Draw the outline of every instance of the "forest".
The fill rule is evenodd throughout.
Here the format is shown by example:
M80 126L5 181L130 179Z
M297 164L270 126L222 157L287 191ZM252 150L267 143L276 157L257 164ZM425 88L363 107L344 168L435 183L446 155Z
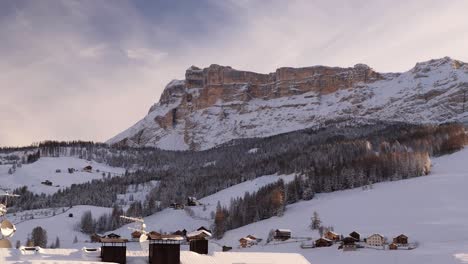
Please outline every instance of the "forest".
M141 216L149 215L174 202L184 203L188 196L203 197L244 181L271 174L289 174L294 173L298 176L292 183L286 184L279 182L279 186L268 186L268 191L262 190L232 202L229 208L219 208L215 214L215 220L224 219L222 229L226 230L276 215L281 213L286 204L290 204L302 199L312 199L315 193L328 192L357 187L383 181L390 181L425 175L431 171L430 157L450 153L461 149L466 143L465 129L462 125L454 123L438 125L427 125L376 121L363 126L337 125L319 129L307 129L265 138L243 139L230 142L212 149L201 151L168 151L151 148L125 148L90 142L41 142L37 147L40 156L72 156L126 168L128 172L123 176L103 179L81 184L75 184L52 195L34 194L28 191L25 186L14 191L22 196L14 201L17 209L32 209L83 204L110 207L115 205L117 195L124 193L129 185L159 180L160 184L150 192L143 204L135 204L131 206L130 215ZM249 204L262 205L253 209Z

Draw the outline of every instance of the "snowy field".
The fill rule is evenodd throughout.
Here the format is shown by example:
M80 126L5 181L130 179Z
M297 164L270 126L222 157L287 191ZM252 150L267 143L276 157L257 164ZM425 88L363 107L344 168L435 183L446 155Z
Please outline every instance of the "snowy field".
M77 227L84 212L91 211L94 218L98 218L100 215L111 213L112 209L110 208L91 206L75 206L62 213L62 209L58 211L55 216L35 216L35 219L24 221L15 221L15 217L8 216L16 226L17 230L14 236L10 240L15 247L16 241L20 241L21 245L25 245L28 237L31 233L33 228L40 226L47 231L48 240L48 244L55 242L56 238L59 237L61 247L66 248L80 248L90 244L85 242L90 240L89 236L81 233ZM78 243L72 243L76 235ZM69 214L73 214L73 217L69 217Z
M60 189L69 186L90 181L94 179L99 179L103 177L102 173L111 174L111 176L123 175L126 169L112 167L99 163L93 161L89 161L72 157L44 157L33 163L23 165L12 174L7 173L13 165L0 165L0 187L13 189L18 187L27 186L30 191L37 193L51 194L56 192ZM81 170L88 165L92 166L92 172L85 172ZM52 186L43 185L41 182L48 180L52 182ZM68 173L68 168L73 168L76 170L73 174ZM55 172L60 169L60 173Z
M433 170L430 175L401 181L374 184L373 189L368 190L356 189L317 195L313 200L301 202L288 206L284 216L272 218L233 230L226 232L224 239L210 242L210 252L219 251L221 245L233 246L233 252L257 252L300 253L313 264L339 264L372 263L391 264L395 263L416 264L424 263L435 264L468 263L468 208L465 203L468 199L468 148L454 154L433 159ZM345 252L338 250L336 245L328 248L300 249L300 242L265 244L270 229L285 228L292 229L292 236L318 238L318 233L309 229L310 219L314 211L318 211L324 226L333 226L336 232L346 235L352 231L358 231L363 237L375 233L381 233L390 239L402 233L408 235L410 242L419 242L419 247L413 250L401 250L393 251L373 249L360 249L354 252ZM18 225L18 233L10 240L24 239L36 225L42 225L48 232L50 241L54 241L55 237L59 236L63 247L69 246L78 249L84 246L94 246L81 242L89 238L74 231L74 225L79 219L79 215L90 207L76 207L71 210L77 210L75 220L67 219L68 214L55 216L51 219L35 219ZM203 225L209 227L212 221L196 215L192 217L184 210L167 209L145 218L149 230L164 231L168 232L182 229L193 230ZM267 184L278 180L278 176L271 175L262 177L254 181L242 183L200 200L210 206L219 200L224 204L232 198L241 196L247 191L254 191ZM238 239L249 234L265 239L259 245L244 249L238 249ZM129 238L131 224L115 231ZM98 211L104 213L111 209L92 207L94 217L99 215ZM129 243L129 250L139 250L138 243ZM14 259L13 252L5 253L5 259ZM74 245L71 241L76 234L80 242ZM293 175L281 177L288 181L293 179ZM194 208L194 213L199 213L202 206ZM81 255L75 252L69 257ZM62 238L62 235L71 239ZM56 223L61 223L58 228Z
M412 264L429 263L468 263L468 208L466 204L468 200L468 148L457 153L433 159L433 172L428 176L393 182L375 184L373 190L356 189L317 195L315 199L302 202L289 206L283 218L275 217L230 231L219 242L227 245L238 246L238 239L249 234L253 234L266 239L270 229L283 228L292 229L292 236L319 238L318 233L308 228L313 211L318 212L325 226L333 226L336 232L346 235L355 230L363 236L380 233L390 238L403 233L409 236L410 242L419 242L419 248L412 250L387 251L370 249L362 249L355 252L343 252L335 246L329 248L301 249L299 243L288 243L277 245L258 245L244 251L296 252L302 254L312 263L342 264L367 263L379 263L383 264L398 263Z

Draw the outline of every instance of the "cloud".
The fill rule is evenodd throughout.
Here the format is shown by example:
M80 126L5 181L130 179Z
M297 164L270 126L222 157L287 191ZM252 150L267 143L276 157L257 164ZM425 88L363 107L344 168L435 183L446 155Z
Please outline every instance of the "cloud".
M468 34L464 34L468 26L464 11L468 9L468 1L386 1L382 0L330 1L263 1L217 1L213 0L197 1L82 1L68 0L54 1L13 0L4 2L0 11L0 58L0 145L23 145L46 139L70 140L77 139L104 141L142 118L161 93L166 83L175 78L183 78L185 69L192 65L204 67L213 63L229 65L235 68L268 73L282 66L307 66L314 65L351 66L362 61L380 71L402 71L411 68L416 62L436 57L450 56L467 61Z

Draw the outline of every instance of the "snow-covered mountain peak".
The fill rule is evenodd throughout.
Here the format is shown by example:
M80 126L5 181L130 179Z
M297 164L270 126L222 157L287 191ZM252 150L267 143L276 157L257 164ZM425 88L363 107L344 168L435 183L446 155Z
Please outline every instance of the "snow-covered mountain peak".
M185 74L185 80L173 80L165 88L158 103L152 106L147 116L135 125L108 141L108 143L135 146L154 146L166 149L182 150L189 149L198 150L210 148L233 139L255 137L263 137L311 127L321 127L334 120L367 119L380 119L413 122L429 122L468 121L467 91L468 87L468 67L466 63L446 57L418 63L414 68L402 73L378 73L365 64L357 64L353 67L346 68L317 66L299 68L281 67L271 73L265 74L237 70L230 67L214 64L202 69L195 66L189 67Z

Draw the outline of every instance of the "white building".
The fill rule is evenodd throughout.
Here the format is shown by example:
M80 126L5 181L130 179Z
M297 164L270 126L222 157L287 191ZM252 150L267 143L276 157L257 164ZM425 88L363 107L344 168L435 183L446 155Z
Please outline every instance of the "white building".
M379 234L373 234L366 239L366 243L371 246L382 246L385 242L385 237Z

